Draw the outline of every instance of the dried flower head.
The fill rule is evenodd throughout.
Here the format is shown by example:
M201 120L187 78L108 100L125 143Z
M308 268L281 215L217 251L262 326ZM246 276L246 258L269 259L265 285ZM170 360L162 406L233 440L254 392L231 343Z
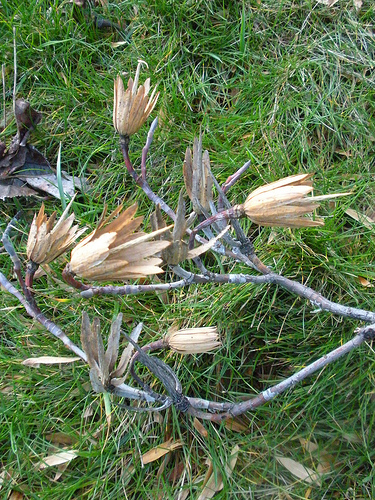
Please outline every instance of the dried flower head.
M193 209L197 214L201 214L203 210L207 212L210 210L210 201L212 201L213 197L212 191L213 183L210 170L210 161L208 151L204 151L202 155L202 136L200 135L199 139L194 137L193 154L190 148L187 148L183 167L184 181L188 195L191 200L193 205Z
M55 225L56 215L55 211L48 220L44 212L44 205L43 203L37 216L36 213L30 228L27 245L27 258L37 264L46 264L52 261L67 250L70 246L86 229L78 230L78 226L72 226L74 219L74 213L67 217L68 212L71 206L73 200L72 199Z
M261 226L299 227L324 226L324 221L320 218L312 219L305 216L310 214L320 206L320 201L347 195L351 193L332 194L328 195L307 197L313 190L311 174L300 174L298 175L290 176L260 187L251 193L247 198L243 205L235 207L240 216L246 215L253 222Z
M100 326L100 322L99 318L94 318L93 322L90 324L89 318L86 312L83 312L82 318L81 335L81 341L83 349L87 356L87 360L90 367L90 379L94 391L99 393L108 391L111 387L121 385L124 380L124 375L128 366L133 350L132 345L128 345L123 351L120 357L119 352L122 318L122 313L118 314L112 323L110 333L108 337L107 348L105 351ZM138 325L131 334L132 338L136 341L141 330L142 325Z
M163 260L155 256L169 245L169 241L150 241L156 236L169 229L169 227L148 234L141 232L135 232L143 221L142 217L133 218L137 209L137 204L134 204L121 213L122 205L117 208L112 214L107 217L105 209L96 229L79 243L72 251L68 271L83 278L100 281L116 281L131 278L135 279L164 272L159 266Z
M172 232L166 232L160 236L160 238L171 242L170 246L162 252L163 261L170 265L178 265L181 261L198 257L212 248L216 243L227 231L229 227L226 228L215 237L211 239L206 243L188 251L188 244L182 239L186 234L187 224L185 218L185 204L182 191L180 193L176 215L175 223ZM151 216L151 224L154 231L166 227L166 224L162 216L160 206L157 206L155 211Z
M165 338L165 342L173 351L183 354L193 354L206 353L222 346L216 327L204 327L202 328L193 328L183 329L167 334Z
M130 77L128 81L127 89L125 90L122 78L119 74L114 82L114 102L113 121L114 127L119 134L123 136L130 136L138 131L148 118L155 106L158 99L159 93L156 93L156 88L154 88L150 96L148 96L150 89L150 78L147 79L143 85L138 86L139 77L142 61L139 61L134 80Z

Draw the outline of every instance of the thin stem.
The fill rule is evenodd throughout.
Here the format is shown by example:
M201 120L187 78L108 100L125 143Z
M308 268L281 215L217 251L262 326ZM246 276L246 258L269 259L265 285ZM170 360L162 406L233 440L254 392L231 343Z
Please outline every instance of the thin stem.
M128 399L140 400L152 403L156 401L150 394L146 392L139 389L134 388L126 384L122 384L114 386L112 385L110 389L111 394Z
M37 310L38 308L37 304L34 297L34 293L32 288L33 286L33 280L35 273L40 265L30 260L29 260L26 267L25 283L25 287L24 294L27 301L33 309Z
M67 264L62 272L62 276L65 282L74 288L75 288L82 291L88 291L92 288L91 287L90 285L86 285L76 280L70 269L70 265L68 264Z
M251 160L247 162L233 174L230 176L228 178L222 186L221 188L224 194L226 194L229 189L238 181L242 174L246 172L250 166L251 164Z
M33 286L33 281L35 273L39 267L39 264L36 263L30 260L28 262L26 267L25 284L28 289L31 289Z
M176 215L169 205L157 195L153 192L147 181L137 174L131 162L129 155L129 149L128 151L129 142L128 138L120 135L120 146L123 156L125 164L129 173L132 177L138 186L142 189L149 199L157 205L159 204L162 210L169 215L174 222L176 219Z
M151 146L154 134L158 124L158 118L156 117L153 121L149 130L147 137L146 143L142 151L141 162L141 169L142 177L143 181L146 181L146 163L148 152Z
M116 286L112 285L102 286L93 286L81 292L81 296L85 298L91 298L97 295L134 295L142 293L152 292L159 291L168 291L186 286L190 283L187 280L183 279L176 282L170 283L143 285L130 285Z
M375 324L371 324L361 329L354 338L336 349L325 355L298 372L272 387L262 392L253 398L249 400L235 404L227 411L223 413L214 415L209 413L205 414L201 412L201 418L205 418L215 422L220 422L228 418L231 418L252 410L264 404L289 389L293 387L309 376L348 353L359 346L366 341L375 339ZM193 405L194 401L189 400L190 404Z
M83 361L87 362L87 357L85 353L71 341L67 335L53 322L44 316L37 306L28 302L19 290L18 290L8 281L4 275L0 272L0 283L5 289L19 300L29 315L41 324L53 335L63 342L66 347L80 357Z
M237 238L242 244L242 253L249 254L254 254L254 248L251 241L245 234L235 215L231 221L236 234ZM222 202L227 210L231 210L232 206L226 196L224 191L210 170L211 177L219 194L219 209ZM233 183L239 178L238 172L246 170L249 166L251 162L249 161L236 173L233 177L238 175ZM232 208L236 211L237 206ZM236 215L240 215L238 212Z
M7 253L8 253L13 264L14 272L16 275L20 285L22 289L25 294L27 293L27 289L23 278L21 269L22 269L21 263L19 258L10 239L12 230L17 227L17 223L20 219L22 215L22 211L19 211L10 221L7 226L4 232L1 240Z
M307 286L272 272L259 276L255 276L244 274L219 274L208 272L204 274L195 274L185 271L179 266L174 266L173 271L182 278L187 280L191 283L206 283L210 282L221 283L242 284L246 283L261 284L267 283L279 285L293 293L308 300L315 306L322 310L327 311L339 316L348 317L367 322L375 322L375 313L358 308L345 306L331 301L311 288Z
M194 245L194 242L197 232L204 228L209 226L217 222L234 218L236 215L233 209L236 207L234 207L224 211L219 212L212 216L206 219L200 223L191 231L189 239L189 249L192 249Z

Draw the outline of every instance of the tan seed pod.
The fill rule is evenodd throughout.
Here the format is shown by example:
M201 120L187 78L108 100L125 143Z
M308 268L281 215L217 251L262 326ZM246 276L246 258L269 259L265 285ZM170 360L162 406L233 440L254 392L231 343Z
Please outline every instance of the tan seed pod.
M73 226L74 214L67 216L73 200L72 199L55 225L56 215L55 211L48 220L44 210L44 202L42 205L38 214L34 218L30 228L27 245L27 255L28 259L40 265L50 263L67 250L85 230L85 228L79 230L78 225Z
M126 91L122 79L119 74L114 82L114 99L113 122L115 130L122 136L130 136L137 132L145 122L153 110L158 100L159 93L156 93L156 88L154 88L150 96L148 95L150 90L150 78L147 79L143 85L138 86L139 77L142 61L140 61L137 67L135 79L129 78Z
M128 279L136 279L164 272L160 266L162 259L156 255L171 244L167 241L151 241L170 228L166 227L151 233L135 232L143 221L142 217L134 218L138 204L134 204L121 213L122 205L115 210L110 216L106 217L105 210L95 230L78 244L72 251L68 270L73 274L90 280L103 281L122 281Z
M165 338L165 342L173 351L183 354L196 354L209 352L222 346L216 327L205 327L201 328L193 328L183 329L169 333Z
M308 196L313 190L311 174L298 174L281 179L277 181L260 187L255 190L248 196L243 205L238 205L233 209L240 216L246 215L251 221L261 226L300 227L305 227L320 226L324 225L324 220L320 218L311 219L307 216L320 206L320 201L331 199L351 194L347 193L332 194L320 196Z
M202 209L208 213L210 209L210 203L213 198L212 191L213 183L210 171L210 163L208 151L204 151L202 155L202 135L198 138L194 138L193 153L192 155L190 148L187 147L183 169L185 186L189 197L193 204L193 210L198 214L202 214Z

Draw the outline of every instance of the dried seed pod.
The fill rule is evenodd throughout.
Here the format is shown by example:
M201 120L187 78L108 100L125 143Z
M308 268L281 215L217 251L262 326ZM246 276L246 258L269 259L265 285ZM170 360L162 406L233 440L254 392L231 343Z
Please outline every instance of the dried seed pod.
M109 217L105 218L105 209L96 229L79 243L72 251L68 271L83 278L99 281L121 281L131 278L135 279L164 272L159 266L163 260L155 255L171 244L167 241L150 241L169 229L168 227L152 233L135 232L143 221L142 217L133 218L137 209L137 204L134 204L121 213L122 205L115 210Z
M232 208L238 216L246 216L253 222L261 226L301 227L324 226L324 220L320 218L312 219L305 216L310 214L320 206L320 201L331 199L342 196L348 195L351 193L339 193L320 196L316 196L307 197L313 190L311 174L300 174L281 179L275 182L262 186L255 190L248 196L243 205L238 205Z
M208 151L204 151L202 156L202 135L198 138L200 139L194 138L193 155L191 152L190 148L187 148L183 168L185 186L189 197L193 204L193 209L197 214L201 214L203 210L207 212L210 210L210 203L213 198L212 191L213 183L210 171L210 163Z
M183 329L167 334L164 340L171 350L183 354L196 354L209 352L222 346L216 327L204 327L202 328L193 328Z
M113 121L114 127L121 136L130 136L138 131L145 122L153 110L158 99L159 93L156 93L156 88L154 88L150 96L148 96L150 89L150 78L146 79L145 83L138 87L139 75L142 62L141 60L137 67L135 79L129 78L126 91L122 79L119 74L114 82L114 100Z
M39 264L46 264L54 260L68 249L71 245L85 230L85 228L79 230L78 225L72 226L74 219L74 213L67 217L67 215L73 201L72 199L55 225L56 213L55 211L48 220L44 212L44 205L43 203L37 216L36 213L30 228L27 245L27 256L29 260Z
M119 356L119 349L122 319L122 313L118 314L112 323L107 345L107 349L105 351L101 331L99 318L94 318L91 324L88 316L85 311L82 316L81 335L81 341L83 349L87 356L87 360L90 367L90 379L94 391L99 393L109 391L112 385L120 385L123 381L123 376L127 367L130 356L133 349L129 349L129 346L125 348L121 356ZM137 339L143 325L138 325L131 335L135 334L135 339ZM118 366L115 370L116 361Z

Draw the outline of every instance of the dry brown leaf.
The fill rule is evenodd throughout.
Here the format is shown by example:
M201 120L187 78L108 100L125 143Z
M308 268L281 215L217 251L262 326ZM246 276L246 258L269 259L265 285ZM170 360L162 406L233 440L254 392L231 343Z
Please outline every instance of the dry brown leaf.
M63 450L65 451L60 451L52 455L47 456L41 461L34 466L40 470L42 470L48 467L60 465L69 462L78 456L78 450Z
M345 213L351 217L355 220L361 223L366 227L369 229L373 229L374 228L373 224L375 224L375 221L371 218L365 215L366 214L361 214L355 210L349 208L345 210Z
M369 282L366 278L359 276L358 275L358 279L361 285L367 288L370 288L374 286L374 285Z
M197 430L202 437L207 438L208 434L208 432L207 430L201 422L195 417L193 423L194 428Z
M197 500L203 500L210 499L218 492L222 490L224 486L221 472L215 472L210 461L210 466L204 482L205 485ZM226 478L230 478L231 475L238 459L239 447L237 444L232 450L227 465L225 466Z
M299 440L303 449L308 452L311 453L313 453L317 451L318 449L318 445L315 443L307 439L301 438L299 438Z
M183 442L180 440L174 441L170 438L169 440L143 454L141 458L142 463L145 464L150 463L160 458L170 452L174 450L183 446Z
M4 469L0 473L0 490L1 490L5 482L12 481L12 477L9 471L8 471Z
M188 489L182 491L178 491L174 498L176 499L174 500L186 500L186 499L189 495L190 494L190 490Z
M76 357L65 357L45 356L42 356L34 358L29 358L23 361L22 365L36 368L40 367L41 364L61 364L72 363L72 362L80 360L82 358Z
M229 430L237 432L245 432L249 430L249 427L245 424L238 418L230 418L225 421L225 427Z
M311 469L292 459L285 457L276 457L276 460L282 465L290 472L296 477L309 484L314 483L321 485L321 480L320 475Z
M69 465L69 463L65 463L57 466L58 471L56 473L53 479L51 479L55 482L56 482L60 479L62 475L68 467Z
M8 497L8 500L21 500L26 497L20 492L13 490L12 491Z
M77 442L79 440L74 436L73 436L60 432L53 432L55 433L50 433L45 435L45 439L57 446L61 446L62 447L66 446L70 446Z
M26 197L39 195L36 191L27 186L25 182L19 179L14 178L10 179L4 179L0 180L0 199L3 200L7 198L20 197L24 196Z

